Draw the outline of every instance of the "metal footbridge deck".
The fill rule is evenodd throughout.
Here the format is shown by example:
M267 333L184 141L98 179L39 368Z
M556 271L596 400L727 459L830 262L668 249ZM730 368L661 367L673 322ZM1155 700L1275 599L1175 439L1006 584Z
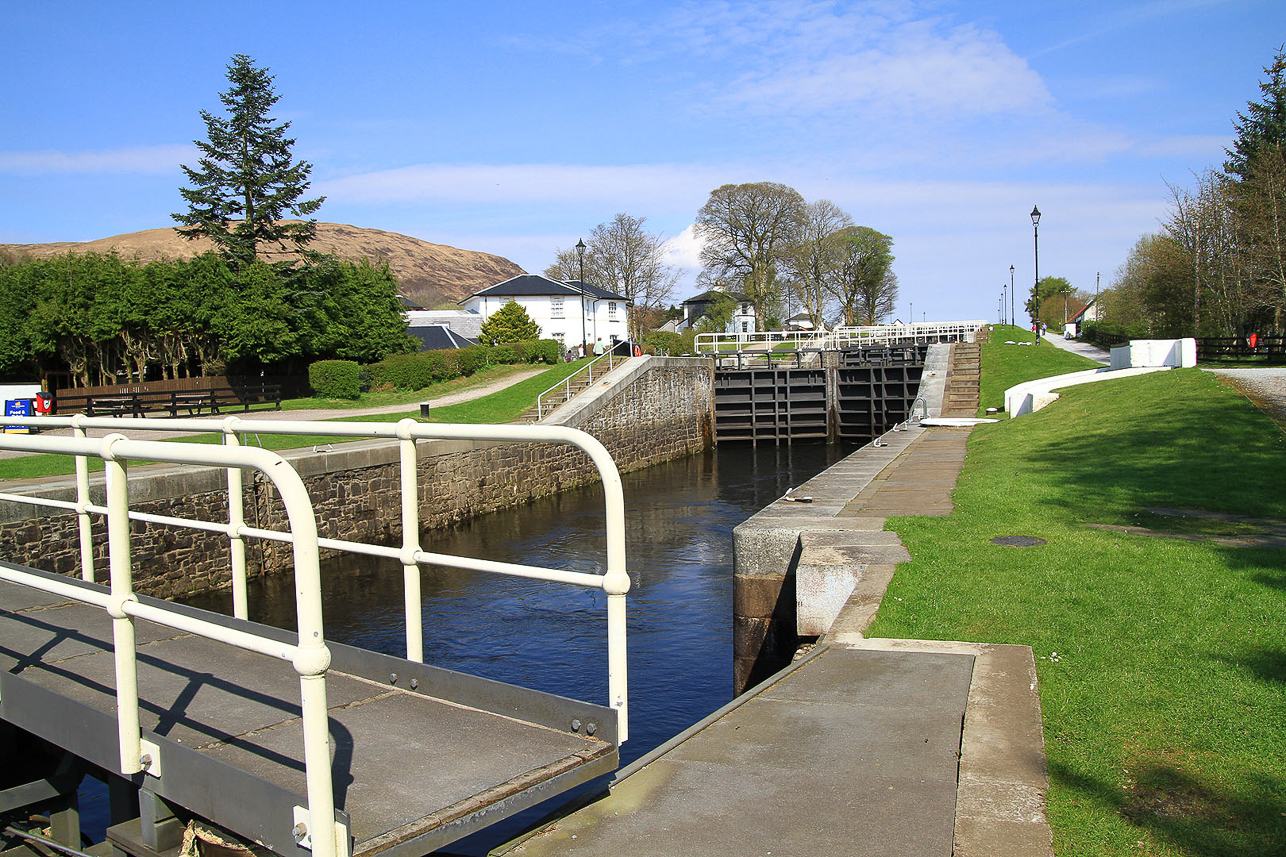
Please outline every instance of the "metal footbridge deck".
M82 517L84 580L0 561L0 829L17 815L49 811L49 832L61 853L81 853L75 788L86 773L108 783L113 796L109 842L90 853L150 857L178 851L183 835L202 825L283 857L425 854L614 768L626 733L624 658L624 526L619 477L605 449L586 434L563 428L422 426L408 420L401 424L297 424L285 432L396 433L403 447L404 543L397 549L318 538L311 503L299 477L284 459L259 448L134 441L117 434L104 439L0 437L0 447L34 449L51 446L82 459L99 455L106 463L106 505L95 502L82 469L77 503L26 498ZM580 445L598 465L607 495L607 574L588 574L425 553L417 545L415 440L459 433ZM607 594L609 708L422 664L419 564L444 564L604 589ZM407 659L326 641L322 632L318 554L322 547L400 558L406 566ZM149 527L184 526L230 536L235 616L225 616L134 593L129 546L138 520ZM224 466L228 471L229 523L184 521L130 510L125 462L133 460ZM244 553L234 542L249 536L293 544L298 633L247 621ZM240 478L245 469L256 469L272 480L289 517L289 533L247 527L239 508ZM111 585L95 583L87 517L106 516ZM0 855L50 854L34 832L27 842ZM227 425L229 437L264 427L235 417ZM3 500L24 502L23 495L0 493Z

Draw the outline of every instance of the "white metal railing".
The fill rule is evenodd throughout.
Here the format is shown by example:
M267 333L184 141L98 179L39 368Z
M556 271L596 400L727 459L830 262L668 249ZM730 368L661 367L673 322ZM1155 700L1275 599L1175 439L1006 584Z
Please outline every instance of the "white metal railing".
M877 346L910 341L973 341L977 330L988 325L985 320L968 321L855 326L842 326L829 331L804 331L796 332L776 331L724 334L713 333L697 334L694 343L695 353L718 355L745 352L764 353L797 350L831 350L848 347Z
M391 423L254 420L231 416L219 421L188 418L90 417L80 414L67 417L4 417L4 425L46 428L71 427L77 438L84 438L87 429L205 432L220 429L225 448L240 449L240 434L337 437L346 439L383 438L399 442L402 546L393 547L339 539L317 538L320 548L397 559L403 566L406 659L423 663L423 637L419 565L432 564L602 589L607 596L609 705L618 713L618 741L628 738L628 710L626 598L631 583L626 566L623 490L619 472L608 450L590 434L568 427L529 425L464 425L420 423L410 418ZM597 468L604 488L606 551L605 574L593 574L428 552L420 549L417 440L432 439L504 440L571 444L584 451ZM129 511L131 520L224 533L229 537L234 617L248 619L245 537L284 542L292 541L291 533L246 526L240 465L227 467L228 524ZM91 514L106 514L108 509L91 502L86 454L76 454L76 502L68 502L0 492L1 499L74 511L78 515L83 579L94 581L93 555L89 539ZM4 438L23 438L33 451L60 452L38 447L41 442L64 439L0 435Z
M134 617L291 662L300 678L307 809L295 807L295 815L307 817L305 832L315 857L345 857L350 853L348 833L335 822L328 734L328 710L325 678L331 658L323 637L318 538L312 504L300 477L279 455L260 449L130 440L118 433L99 439L5 435L0 435L0 449L76 455L78 461L93 456L103 459L106 472L106 507L93 507L107 516L109 560L109 592L103 593L0 565L0 578L104 608L112 618L120 771L125 776L143 772L160 779L164 761L158 745L143 738L140 725ZM289 522L294 553L298 636L294 645L139 602L133 590L127 460L222 466L230 469L253 468L263 473L279 491ZM35 498L6 493L3 498L19 502L37 502ZM59 505L52 501L39 500L38 505Z
M557 391L562 391L564 395L563 402L570 400L572 380L579 377L582 373L587 373L587 384L592 385L594 381L594 367L603 360L607 360L607 372L613 371L616 363L621 363L628 359L628 355L616 361L613 347L571 375L542 392L537 399L537 421L542 420L545 415L552 412L558 405L545 402L546 397ZM599 366L600 377L606 374Z

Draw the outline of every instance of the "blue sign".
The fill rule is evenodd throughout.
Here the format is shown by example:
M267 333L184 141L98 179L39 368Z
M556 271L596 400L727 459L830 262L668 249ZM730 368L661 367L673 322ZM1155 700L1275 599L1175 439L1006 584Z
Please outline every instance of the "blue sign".
M34 415L33 410L34 402L30 399L5 400L5 416L15 416L30 417ZM5 426L4 433L32 433L33 429L28 426Z

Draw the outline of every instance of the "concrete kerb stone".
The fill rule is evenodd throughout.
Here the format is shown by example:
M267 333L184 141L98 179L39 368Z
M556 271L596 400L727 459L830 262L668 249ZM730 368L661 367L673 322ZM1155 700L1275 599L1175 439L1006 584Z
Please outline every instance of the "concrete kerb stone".
M596 380L593 388L586 390L569 402L556 410L542 422L546 424L579 427L604 408L612 398L612 390L631 383L652 369L675 368L690 368L695 360L707 364L713 373L713 358L677 358L646 355L630 359Z

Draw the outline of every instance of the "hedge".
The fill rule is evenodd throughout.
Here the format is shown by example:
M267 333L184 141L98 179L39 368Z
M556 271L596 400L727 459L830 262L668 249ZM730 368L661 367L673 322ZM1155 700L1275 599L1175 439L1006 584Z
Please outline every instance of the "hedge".
M557 364L562 358L562 347L553 339L513 343L496 346L475 345L460 349L437 350L410 354L393 355L377 363L362 367L362 389L375 391L392 388L415 391L422 389L434 383L462 376L469 376L489 366L522 363L536 363Z
M361 368L357 362L345 360L325 360L312 363L309 367L309 382L315 396L323 398L340 399L358 399L360 394Z

